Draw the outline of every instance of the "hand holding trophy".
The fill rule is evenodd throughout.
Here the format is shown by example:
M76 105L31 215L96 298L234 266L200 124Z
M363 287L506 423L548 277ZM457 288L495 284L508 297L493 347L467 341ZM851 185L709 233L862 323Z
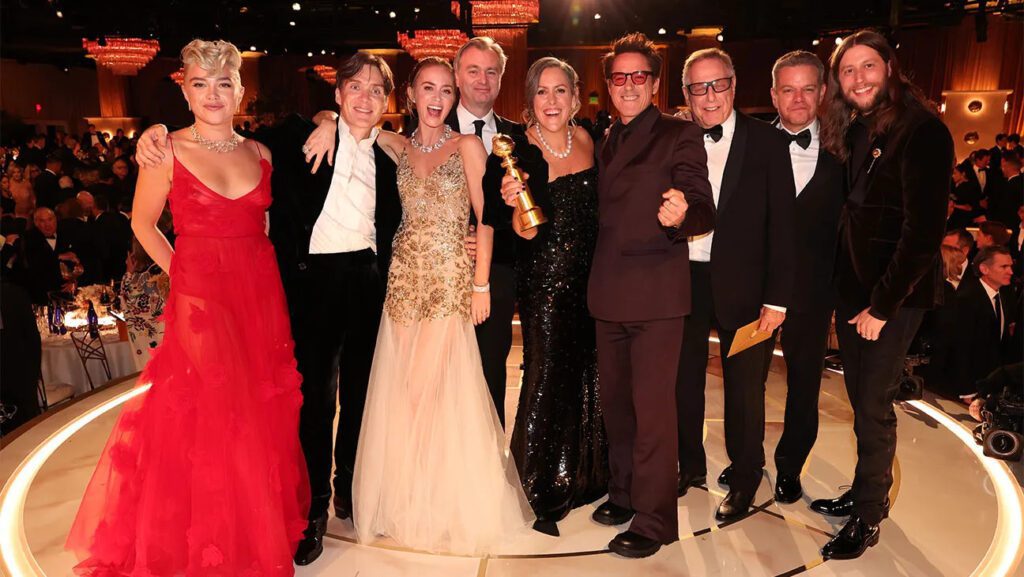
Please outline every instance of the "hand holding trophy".
M523 191L518 195L517 200L519 215L519 224L523 230L529 230L548 221L539 206L535 203L528 186L524 180L516 164L517 159L511 155L516 145L510 136L498 133L494 136L492 142L492 151L503 160L501 165L506 168L508 174L523 184Z

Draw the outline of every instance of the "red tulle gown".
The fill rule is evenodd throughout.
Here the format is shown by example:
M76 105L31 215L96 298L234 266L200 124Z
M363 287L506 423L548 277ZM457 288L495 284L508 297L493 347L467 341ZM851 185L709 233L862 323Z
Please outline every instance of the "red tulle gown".
M265 234L265 212L270 203L270 163L261 158L262 177L257 187L241 198L231 200L209 189L175 159L169 198L177 237L171 268L171 291L165 307L166 336L138 381L153 384L149 392L126 403L88 487L65 546L79 556L77 575L142 577L173 576L264 577L294 575L292 556L307 522L309 486L298 434L301 378L296 369L288 315L274 250Z

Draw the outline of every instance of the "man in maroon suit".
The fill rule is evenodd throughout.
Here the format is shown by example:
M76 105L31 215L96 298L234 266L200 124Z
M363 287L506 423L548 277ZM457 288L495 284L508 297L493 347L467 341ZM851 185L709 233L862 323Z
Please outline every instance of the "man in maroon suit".
M687 237L711 231L715 215L700 128L689 122L661 114L651 101L658 89L661 58L645 35L636 32L617 40L603 61L610 96L620 116L603 142L599 159L599 233L588 289L588 307L596 320L599 370L602 383L602 404L609 443L611 476L608 501L595 510L594 521L613 526L633 519L629 529L608 543L611 550L626 557L644 557L654 554L661 546L678 540L675 381L683 331L683 317L690 312L690 288Z

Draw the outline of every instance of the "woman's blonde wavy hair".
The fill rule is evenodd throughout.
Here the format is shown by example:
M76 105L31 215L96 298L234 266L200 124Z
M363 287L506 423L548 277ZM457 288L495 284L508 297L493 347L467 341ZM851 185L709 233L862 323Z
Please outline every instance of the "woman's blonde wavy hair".
M209 41L200 39L194 39L181 50L181 61L184 68L193 64L207 71L213 71L224 70L228 72L231 79L234 84L241 87L240 70L242 60L240 52L236 46L230 42L222 40Z

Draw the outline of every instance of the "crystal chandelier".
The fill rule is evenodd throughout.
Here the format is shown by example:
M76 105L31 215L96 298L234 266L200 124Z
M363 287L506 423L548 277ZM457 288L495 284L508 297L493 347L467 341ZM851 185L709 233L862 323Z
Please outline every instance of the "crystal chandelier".
M398 42L413 58L417 60L430 56L435 56L450 60L454 57L459 48L468 40L468 36L460 30L450 29L428 30L415 30L409 33L398 32Z
M336 84L337 74L337 69L330 66L317 64L313 66L313 69L320 78L329 84L334 85Z
M539 22L540 0L472 0L472 24L474 28L515 27L525 27Z
M114 74L134 76L155 57L161 47L156 39L149 39L114 37L107 37L104 46L97 40L83 39L83 46L88 53L87 57L95 59L98 63L110 69Z
M177 85L182 86L184 81L184 68L179 68L178 70L169 75L169 78L174 81Z

